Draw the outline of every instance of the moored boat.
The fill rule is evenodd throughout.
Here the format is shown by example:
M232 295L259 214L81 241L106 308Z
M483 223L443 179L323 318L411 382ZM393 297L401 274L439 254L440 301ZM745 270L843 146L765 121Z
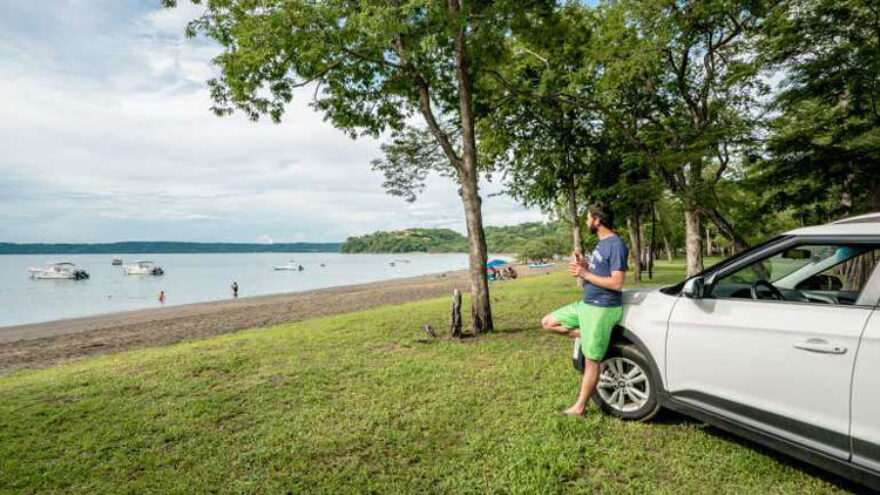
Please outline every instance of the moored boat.
M84 270L76 268L74 263L68 262L56 262L47 267L41 268L29 268L28 270L32 279L54 280L62 280L66 279L73 280L84 280L89 278L89 274Z
M300 265L296 264L292 259L290 262L285 265L277 265L273 267L274 270L283 271L302 271L305 269Z
M138 261L137 263L124 266L124 273L127 275L151 275L158 276L164 274L164 270L160 267L156 266L152 261Z

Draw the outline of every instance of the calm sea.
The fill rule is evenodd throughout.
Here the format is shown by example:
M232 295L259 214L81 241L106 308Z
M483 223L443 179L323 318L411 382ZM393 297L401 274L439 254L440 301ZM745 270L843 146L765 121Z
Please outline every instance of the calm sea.
M236 253L232 254L160 254L119 256L126 264L146 259L154 262L165 270L164 276L147 276L125 275L121 266L111 266L112 255L0 255L0 327L130 310L159 307L158 295L161 290L166 294L165 306L218 300L231 298L230 286L234 280L239 286L239 297L291 292L423 275L467 268L466 254L409 254L403 255L319 253ZM83 281L63 280L34 280L29 278L28 267L40 267L56 261L69 261L88 272L91 278ZM304 271L275 271L273 266L291 263L304 266ZM406 258L410 263L395 261Z

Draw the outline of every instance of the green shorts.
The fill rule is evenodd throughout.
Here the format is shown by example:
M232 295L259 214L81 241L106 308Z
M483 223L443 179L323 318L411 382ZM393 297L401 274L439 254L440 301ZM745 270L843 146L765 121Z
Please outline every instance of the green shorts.
M622 319L622 306L605 307L588 304L583 301L578 301L558 309L550 314L569 330L577 328L579 330L582 352L587 359L598 362L603 359L608 347L611 334L614 327Z

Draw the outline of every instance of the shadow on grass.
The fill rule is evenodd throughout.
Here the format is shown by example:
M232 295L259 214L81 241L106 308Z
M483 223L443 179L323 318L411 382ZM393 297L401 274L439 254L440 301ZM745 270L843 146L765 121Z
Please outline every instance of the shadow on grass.
M649 420L649 424L655 425L672 426L698 426L706 424L702 422L676 412L662 407L655 417Z
M538 332L540 329L540 324L535 325L517 326L508 326L496 327L493 331L499 334L515 334L530 331Z
M727 441L734 442L773 458L775 461L821 479L831 484L840 489L855 493L864 494L879 493L868 488L840 476L774 450L746 439L737 436L712 426L706 426L705 431L709 434Z
M771 458L776 462L795 469L822 480L841 490L861 494L872 494L877 492L847 479L800 460L736 435L673 411L663 409L656 417L650 420L651 424L662 426L703 426L702 430L708 434L725 441L732 442L758 452Z

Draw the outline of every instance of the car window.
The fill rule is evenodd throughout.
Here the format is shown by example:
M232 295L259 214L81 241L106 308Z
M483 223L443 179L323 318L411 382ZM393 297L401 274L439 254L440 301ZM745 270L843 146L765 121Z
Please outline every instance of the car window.
M838 244L834 245L800 245L760 260L720 279L712 287L711 296L717 298L738 298L807 303L851 305L855 303L880 258L880 245L855 245Z

